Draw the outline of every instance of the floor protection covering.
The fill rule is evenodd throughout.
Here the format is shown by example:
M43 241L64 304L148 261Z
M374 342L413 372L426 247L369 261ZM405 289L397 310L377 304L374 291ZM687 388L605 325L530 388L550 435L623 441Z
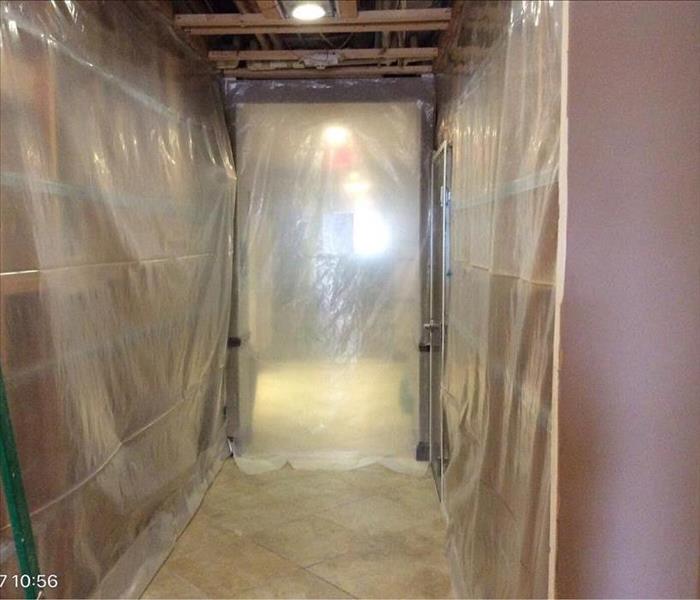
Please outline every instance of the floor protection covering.
M444 398L450 455L446 475L446 507L449 518L448 543L454 587L458 597L546 597L548 577L551 409L556 250L557 244L560 87L561 6L559 2L512 2L505 32L473 76L450 75L445 87L446 109L439 119L440 136L454 145L449 266L451 273L448 303L446 365Z
M166 18L140 2L66 2L4 2L0 5L2 221L2 362L42 573L58 575L58 588L44 590L48 597L116 597L137 595L149 580L195 508L222 459L224 433L222 388L231 284L233 209L235 181L230 144L216 84L194 52L173 35ZM14 548L4 502L0 514L0 573L16 573ZM15 593L5 584L2 597Z
M418 337L420 330L419 232L421 177L421 102L391 102L391 87L387 87L385 102L246 102L245 91L234 92L236 155L240 179L237 239L239 307L236 332L244 338L240 367L242 384L235 435L241 468L250 472L278 467L288 462L298 468L351 468L379 461L392 468L425 472L425 464L415 463L418 423ZM289 84L273 83L275 89ZM311 98L314 84L308 85Z

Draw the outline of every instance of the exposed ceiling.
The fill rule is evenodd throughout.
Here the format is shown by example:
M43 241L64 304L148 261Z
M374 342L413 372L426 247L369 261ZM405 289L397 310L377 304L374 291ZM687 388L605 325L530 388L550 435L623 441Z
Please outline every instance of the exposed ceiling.
M472 66L494 40L494 17L504 14L500 0L451 1L447 0L315 0L325 9L326 17L313 21L301 21L292 17L293 10L300 0L173 0L174 23L207 53L209 60L224 74L231 77L251 79L378 77L385 76L415 76L445 69L450 62Z

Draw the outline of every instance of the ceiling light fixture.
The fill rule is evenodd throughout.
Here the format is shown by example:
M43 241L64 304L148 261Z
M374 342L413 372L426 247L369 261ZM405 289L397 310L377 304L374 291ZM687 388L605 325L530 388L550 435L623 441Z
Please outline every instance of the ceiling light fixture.
M316 3L310 2L305 2L295 6L292 12L292 17L302 21L312 21L317 20L325 16L326 12L322 6Z

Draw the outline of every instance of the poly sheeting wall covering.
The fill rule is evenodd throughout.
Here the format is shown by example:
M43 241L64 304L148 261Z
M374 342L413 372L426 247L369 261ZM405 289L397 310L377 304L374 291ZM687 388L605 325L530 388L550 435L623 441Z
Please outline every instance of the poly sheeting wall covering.
M0 157L2 193L2 337L1 356L35 533L41 572L58 574L59 588L46 590L46 595L68 597L137 595L145 585L194 509L222 458L224 433L222 388L231 283L234 176L230 146L216 85L194 53L174 36L163 18L142 3L1 3L2 140ZM11 573L17 568L5 506L1 507L0 572ZM5 584L3 598L15 592Z
M248 102L247 84L232 84L227 101L235 100L236 157L240 180L237 223L238 289L237 335L243 338L246 358L240 362L241 382L251 381L249 389L242 391L235 434L241 467L248 470L278 467L288 461L299 468L350 468L379 460L394 468L425 471L425 464L414 463L418 432L418 339L420 331L420 247L422 103L416 99L392 101L392 85L386 84L381 102L320 102L316 89L328 90L328 83L306 83L307 103L279 97L280 89L299 90L300 84L269 83L268 102ZM340 83L360 95L377 82Z
M550 464L550 421L558 196L561 4L549 2L514 2L510 7L509 26L484 63L470 78L451 75L446 83L447 106L440 118L440 136L453 144L450 269L452 273L448 303L445 409L451 459L446 472L446 508L448 515L448 548L455 590L459 597L542 597L547 595Z

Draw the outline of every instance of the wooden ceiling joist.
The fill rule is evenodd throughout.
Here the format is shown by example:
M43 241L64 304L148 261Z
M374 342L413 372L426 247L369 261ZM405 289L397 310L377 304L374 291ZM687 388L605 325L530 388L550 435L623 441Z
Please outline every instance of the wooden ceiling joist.
M468 2L459 2L454 8L452 18L448 28L442 32L439 42L439 55L435 62L435 66L437 70L444 70L449 59L448 54L449 49L456 45L460 31L460 25L463 13L468 9Z
M360 11L356 17L328 17L309 22L280 18L269 18L261 13L215 13L181 14L175 15L175 24L184 28L209 27L240 27L264 25L281 26L292 26L310 24L335 24L339 25L393 22L394 23L422 21L437 22L450 22L451 8L430 8L422 9L372 10Z
M449 8L397 8L387 9L387 5L412 6L407 2L360 2L356 0L327 0L324 7L329 16L313 21L302 21L290 17L289 8L282 0L232 0L238 13L177 14L174 18L175 25L195 39L204 40L206 36L234 36L233 40L214 41L215 47L227 47L231 50L210 50L208 57L225 76L247 79L301 79L397 76L418 76L435 72L434 63L446 53L445 38L455 38L454 16L461 14L460 6L467 2L457 2ZM337 44L319 34L334 33L350 34L381 31L381 36L347 36L344 42ZM259 42L244 40L239 36L255 36ZM377 10L357 10L360 4L366 7L374 6ZM441 33L442 45L438 43L436 31ZM388 32L400 32L399 36L390 36ZM429 1L417 5L430 6ZM428 32L420 34L405 32Z
M190 14L176 15L175 24L194 35L239 35L262 34L301 34L366 32L387 31L426 31L447 29L452 9L434 8L428 9L377 10L359 11L356 18L343 17L322 19L307 23L281 18L269 18L260 13L244 14Z
M257 26L240 28L236 27L208 27L184 28L190 35L197 36L228 35L282 34L312 34L345 33L411 31L435 31L447 29L447 22L416 22L394 23L386 22L384 23L376 23L348 25L326 24L309 24L289 26Z
M279 10L279 6L276 0L256 0L256 4L259 12L267 19L278 19L282 16Z
M231 69L222 71L225 76L243 79L303 79L380 77L384 75L418 75L431 73L433 68L429 65L413 65L415 66L361 67L330 67L323 69L285 69L265 70L243 69Z
M338 13L341 18L356 18L358 15L358 11L357 0L336 0L336 2Z
M438 48L428 48L406 47L404 48L348 48L340 50L260 50L238 51L210 51L208 55L209 60L218 62L253 61L287 61L302 60L307 57L328 54L336 54L342 60L349 60L362 59L367 60L400 59L430 60L436 57L438 53Z

